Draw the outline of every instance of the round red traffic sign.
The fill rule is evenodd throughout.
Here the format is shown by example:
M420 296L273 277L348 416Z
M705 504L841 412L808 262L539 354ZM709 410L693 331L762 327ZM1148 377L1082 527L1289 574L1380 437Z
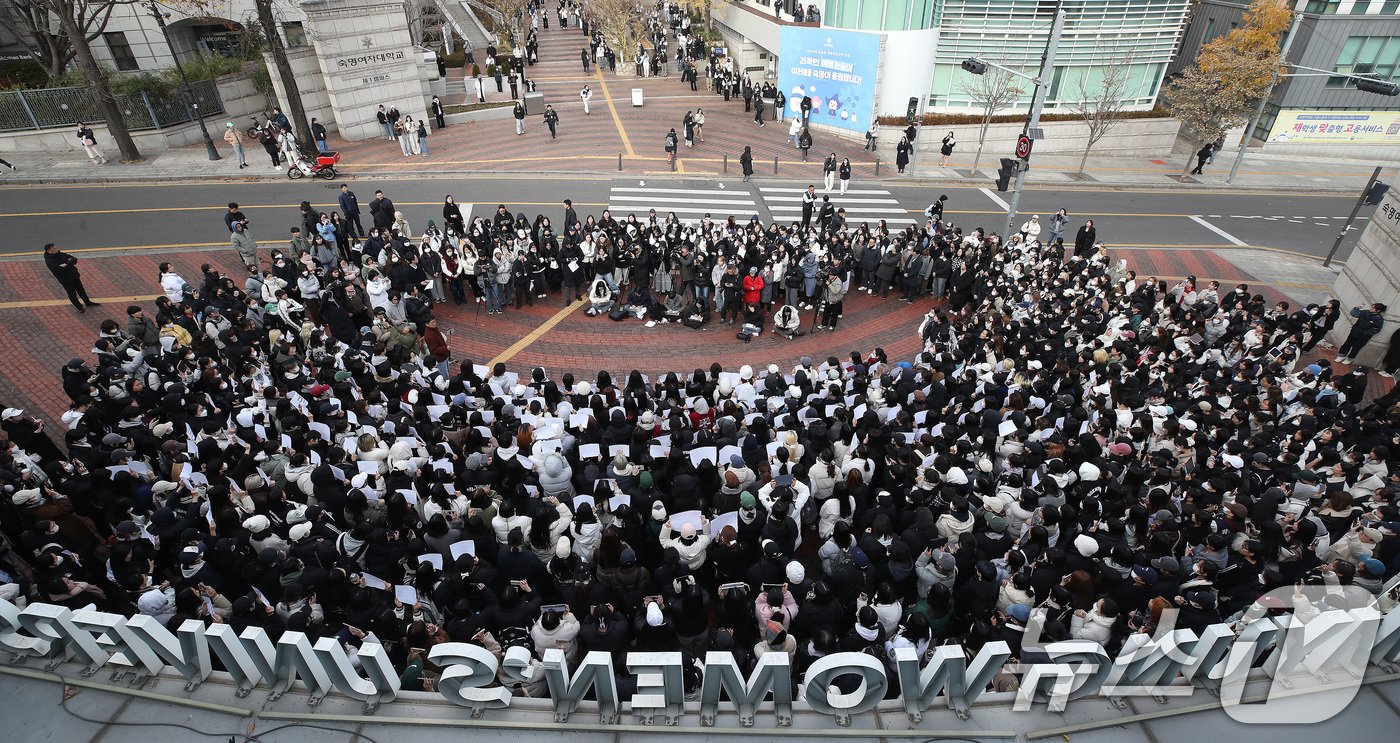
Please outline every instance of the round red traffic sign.
M1024 135L1018 136L1015 153L1017 157L1024 159L1029 157L1032 147L1032 140Z

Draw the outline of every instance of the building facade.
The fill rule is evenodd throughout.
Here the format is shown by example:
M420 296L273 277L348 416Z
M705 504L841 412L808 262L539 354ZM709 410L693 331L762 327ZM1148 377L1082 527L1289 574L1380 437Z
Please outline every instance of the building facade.
M880 78L877 113L883 116L904 115L910 97L923 97L924 111L969 112L976 110L969 88L977 84L974 77L960 68L963 60L974 56L1030 74L1037 74L1058 3L1053 0L824 0L821 27L874 34L881 36ZM1064 110L1099 90L1107 68L1127 64L1124 98L1129 110L1149 110L1155 105L1164 79L1184 34L1192 0L1065 0L1068 19L1059 47L1045 110ZM731 49L738 52L746 69L766 74L782 51L777 43L777 30L784 22L757 0L737 0L715 15ZM1029 85L1008 112L1028 109L1032 97Z
M1400 0L1296 0L1295 11L1301 14L1287 56L1292 64L1349 74L1369 74L1390 81L1400 81ZM1400 97L1389 97L1358 91L1350 78L1320 75L1282 79L1275 88L1258 127L1253 133L1254 140L1267 140L1281 111L1345 112L1350 111L1400 111ZM1202 0L1185 34L1178 57L1171 66L1171 73L1181 72L1193 64L1203 45L1239 26L1248 3Z

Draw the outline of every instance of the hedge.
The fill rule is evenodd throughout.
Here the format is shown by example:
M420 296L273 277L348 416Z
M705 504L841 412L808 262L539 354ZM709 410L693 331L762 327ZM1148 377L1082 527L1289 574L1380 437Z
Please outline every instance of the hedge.
M925 113L922 118L921 123L926 126L963 125L980 125L983 117L979 114L951 113ZM1121 112L1120 118L1128 119L1170 118L1171 114L1166 108L1158 106L1150 110ZM1041 116L1041 122L1083 121L1082 115L1071 113L1048 113ZM1025 121L1027 115L1023 113L992 116L991 123L1019 123ZM907 126L907 119L902 116L885 116L877 118L878 124L885 126Z

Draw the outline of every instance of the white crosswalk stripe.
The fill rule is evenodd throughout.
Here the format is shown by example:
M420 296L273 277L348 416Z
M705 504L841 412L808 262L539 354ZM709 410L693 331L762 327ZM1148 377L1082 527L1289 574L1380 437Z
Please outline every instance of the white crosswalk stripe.
M921 215L908 212L889 191L880 189L850 189L844 196L836 192L825 194L818 190L818 209L821 195L828 195L836 208L845 210L847 223L854 227L865 221L876 225L882 218L891 227L899 228L923 222ZM800 220L802 212L802 195L805 189L798 187L759 187L764 201L776 222L783 223Z
M629 214L636 214L640 219L651 209L655 209L660 218L673 211L682 219L696 219L710 213L717 220L722 220L731 215L745 219L758 212L758 203L752 194L743 190L707 189L656 188L632 186L613 186L610 192L609 207L615 219L621 220Z

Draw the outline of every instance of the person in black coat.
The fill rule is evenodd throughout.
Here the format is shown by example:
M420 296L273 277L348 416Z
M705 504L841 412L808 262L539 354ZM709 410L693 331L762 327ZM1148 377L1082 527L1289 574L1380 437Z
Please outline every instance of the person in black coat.
M1092 220L1087 220L1085 224L1079 229L1076 235L1074 243L1075 247L1074 252L1075 257L1085 256L1086 257L1091 254L1097 241L1097 233Z
M100 306L89 298L83 285L79 271L76 266L77 258L58 250L54 243L49 243L44 246L44 255L46 265L65 291L69 300L77 311L81 314L86 312L86 307Z
M395 209L393 202L385 196L382 191L376 190L375 196L370 205L370 210L374 226L386 234L393 228Z

